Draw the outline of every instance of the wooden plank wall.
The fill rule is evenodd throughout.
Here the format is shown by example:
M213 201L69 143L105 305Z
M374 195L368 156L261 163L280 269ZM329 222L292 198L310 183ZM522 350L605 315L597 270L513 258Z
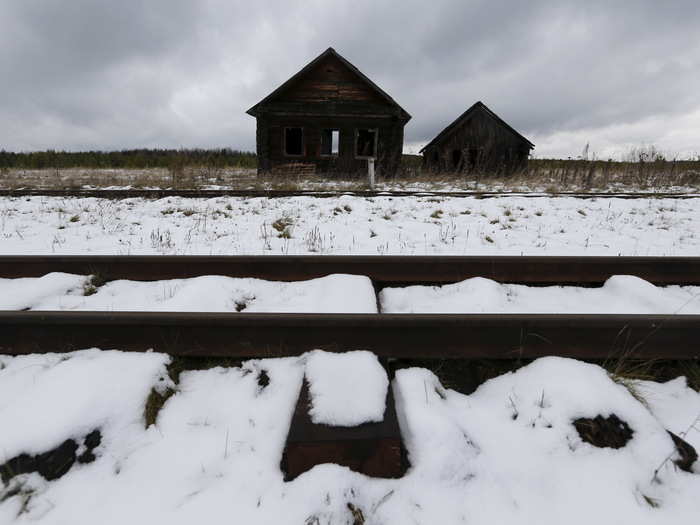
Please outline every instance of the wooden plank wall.
M429 168L441 171L456 171L453 161L453 152L461 151L464 159L460 167L462 172L471 169L467 158L469 149L478 149L478 159L477 164L473 169L492 172L509 172L526 167L529 152L529 148L526 142L501 124L480 110L454 129L438 143L424 151L424 163ZM438 155L438 161L434 160L436 151Z
M400 108L390 103L363 80L333 56L328 56L302 77L261 108L257 123L257 149L260 172L278 172L288 165L313 165L316 173L367 174L367 160L355 157L355 139L357 129L367 128L378 130L377 157L376 165L379 176L391 176L399 168L403 146L403 128L406 121L400 114ZM287 156L284 151L284 131L285 127L303 127L304 154L300 156ZM339 155L335 156L321 156L321 133L323 129L340 129Z

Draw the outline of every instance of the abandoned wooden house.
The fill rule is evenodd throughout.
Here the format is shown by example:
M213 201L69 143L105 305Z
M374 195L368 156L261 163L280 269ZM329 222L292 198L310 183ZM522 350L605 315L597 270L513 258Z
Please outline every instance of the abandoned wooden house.
M422 149L424 167L432 171L471 172L476 171L507 174L526 168L530 151L534 145L499 117L480 101L478 101L443 130Z
M329 173L366 173L368 160L374 157L378 174L391 177L400 165L403 146L404 126L412 117L386 93L331 47L321 54L264 99L246 112L257 120L256 140L259 172L287 172L291 171Z

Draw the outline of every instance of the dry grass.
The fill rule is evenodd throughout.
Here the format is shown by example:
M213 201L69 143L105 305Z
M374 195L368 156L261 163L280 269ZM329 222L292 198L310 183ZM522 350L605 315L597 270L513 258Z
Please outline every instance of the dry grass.
M539 191L554 193L573 191L635 191L646 190L669 191L700 191L700 160L667 160L651 148L630 151L627 161L572 159L531 159L526 169L506 176L499 169L488 172L475 171L464 173L436 172L423 169L419 157L406 155L399 173L389 179L378 174L377 190L404 190ZM365 174L280 173L258 174L254 168L224 168L213 166L189 166L175 163L168 168L132 169L84 169L80 168L35 170L4 168L0 170L0 188L10 189L27 188L76 189L87 187L129 186L136 188L156 188L201 189L214 186L237 189L280 190L294 191L309 190L340 190L355 191L369 189Z
M156 423L158 415L168 399L176 392L172 389L168 389L162 394L154 389L149 393L144 410L144 423L146 428Z
M232 168L174 167L169 169L161 168L139 169L83 169L79 168L31 170L19 169L5 169L0 172L0 188L10 189L27 188L56 189L79 189L87 187L103 188L113 186L117 187L197 189L213 186L238 187L247 187L255 184L256 174L254 169Z
M700 190L700 160L668 160L657 158L652 161L641 159L634 161L622 161L535 159L530 160L526 169L510 175L503 175L496 172L474 172L466 173L430 172L419 167L405 168L392 182L401 187L416 185L431 185L486 191L498 190L521 191L543 191L551 193L570 191L628 191L679 188Z
M661 157L650 159L641 153L639 158L622 162L594 160L553 160L537 159L531 160L526 170L515 177L525 181L539 181L543 184L550 184L560 188L583 189L598 189L603 190L619 186L624 187L645 189L681 187L700 187L700 160L667 160Z

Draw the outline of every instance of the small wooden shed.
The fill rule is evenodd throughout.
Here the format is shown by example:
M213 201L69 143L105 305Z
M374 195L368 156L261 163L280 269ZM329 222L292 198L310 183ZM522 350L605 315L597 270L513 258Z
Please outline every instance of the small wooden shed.
M279 171L284 172L294 171L328 173L367 173L367 159L375 158L378 175L392 176L400 165L403 146L403 129L411 116L386 93L331 47L321 54L269 95L246 112L257 120L256 140L259 172Z
M530 151L534 145L482 103L478 101L444 129L422 149L424 168L435 171L466 172L478 171L497 173L510 173L526 168Z

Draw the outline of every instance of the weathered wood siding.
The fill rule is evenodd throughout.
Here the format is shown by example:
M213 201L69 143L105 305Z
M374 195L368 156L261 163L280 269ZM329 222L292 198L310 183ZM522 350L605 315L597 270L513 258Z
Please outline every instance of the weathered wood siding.
M522 138L493 118L484 111L477 109L468 119L456 126L448 133L424 150L424 164L427 168L437 171L478 171L508 173L526 168L531 145Z
M257 128L256 136L259 171L263 172L280 170L288 166L311 165L316 172L349 174L366 173L368 159L356 156L355 144L358 129L377 129L376 164L378 175L391 176L399 169L403 145L403 128L410 117L398 106L389 102L333 55L324 57L302 76L256 108ZM285 153L284 132L287 127L298 127L303 129L303 155L289 155ZM330 156L321 154L321 134L324 129L339 129L338 155Z
M386 105L384 99L380 96L369 86L348 69L333 56L327 56L317 64L302 78L297 82L280 93L278 98L279 102L304 103L352 102L367 103L373 103L379 105Z

